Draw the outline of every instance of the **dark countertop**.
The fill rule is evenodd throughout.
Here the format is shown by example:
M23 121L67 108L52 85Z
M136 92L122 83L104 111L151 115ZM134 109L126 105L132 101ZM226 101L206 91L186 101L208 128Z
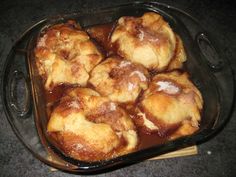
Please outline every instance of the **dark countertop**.
M180 177L184 176L193 177L197 177L201 176L208 177L231 177L236 176L236 110L235 108L230 120L223 130L213 138L202 144L198 145L198 155L161 160L153 161L146 161L108 173L97 175L100 176L171 176ZM107 0L101 1L91 0L87 1L83 0L73 0L67 1L57 0L50 0L46 1L40 0L16 0L12 1L2 0L0 3L0 48L1 70L7 54L16 38L27 28L44 17L51 16L62 13L74 12L81 9L110 6L124 2L129 2L126 0L115 0L111 1ZM236 70L236 2L219 0L215 1L205 0L201 1L189 0L180 0L178 1L165 1L165 2L180 8L184 10L200 20L203 26L215 36L225 54L230 61L232 68ZM60 171L54 172L50 172L48 167L32 156L24 147L14 134L3 111L1 100L0 107L0 176L18 176L22 177L45 176L74 176Z

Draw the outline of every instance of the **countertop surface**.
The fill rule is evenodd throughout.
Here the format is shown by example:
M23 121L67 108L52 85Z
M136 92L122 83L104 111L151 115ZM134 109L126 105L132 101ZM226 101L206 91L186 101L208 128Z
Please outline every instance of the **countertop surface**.
M162 160L146 161L103 174L96 175L99 176L138 176L142 177L147 176L170 176L181 177L185 176L192 177L232 177L236 176L236 110L234 106L234 111L229 121L222 131L208 141L198 145L198 154L193 156L182 157ZM36 22L46 17L66 13L75 12L82 9L91 8L98 8L121 4L125 2L133 2L126 0L115 0L111 1L107 0L69 0L71 1L53 0L44 1L42 0L13 0L15 1L2 0L0 3L0 65L1 74L6 55L10 50L14 42L21 33ZM221 48L224 52L226 57L228 58L233 69L236 70L236 5L234 1L228 1L218 0L214 1L206 0L199 1L193 0L186 0L170 1L162 1L179 8L187 12L198 19L206 30L213 34L219 43ZM1 99L0 106L0 177L23 177L56 176L61 177L74 175L65 173L60 171L50 172L49 167L33 157L31 153L25 148L13 132L4 113Z

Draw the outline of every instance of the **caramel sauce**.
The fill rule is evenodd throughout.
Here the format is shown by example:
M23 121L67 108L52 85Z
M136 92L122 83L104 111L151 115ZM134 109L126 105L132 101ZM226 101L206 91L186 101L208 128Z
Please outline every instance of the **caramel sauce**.
M167 137L161 137L157 132L153 133L148 133L143 130L140 128L139 130L138 128L139 141L138 150L143 149L157 145L165 143L167 141Z
M106 56L113 55L117 55L117 49L116 45L111 45L109 41L110 40L110 36L113 30L114 26L115 23L108 23L110 24L99 25L90 27L86 29L87 32L90 36L95 42L96 45L104 52ZM138 146L136 150L138 150L165 143L168 139L168 133L165 135L161 135L157 132L148 132L144 130L139 126L137 126L137 130L139 138L139 142ZM50 115L52 111L58 103L60 99L66 91L68 89L74 87L62 84L57 86L52 90L50 91L45 91L47 109L48 115ZM119 105L126 110L129 115L131 115L132 119L135 119L135 116L134 109L137 105L137 103L141 96L139 96L135 102L136 103L131 103L123 104ZM56 134L52 133L51 132L51 136L53 139L57 138ZM95 89L90 85L92 84L87 84L87 88ZM152 75L156 74L155 73L154 71L150 71L151 76ZM143 93L141 91L140 95Z
M46 100L47 103L54 103L58 101L62 96L66 88L67 87L63 84L59 85L53 88L52 90L48 91L45 90Z
M99 45L98 46L98 48L102 48L102 52L105 53L105 56L115 55L117 52L117 45L113 44L110 43L110 38L111 34L113 31L116 24L115 22L106 24L100 25L98 25L87 28L86 29L87 32L92 39L95 40L95 44Z

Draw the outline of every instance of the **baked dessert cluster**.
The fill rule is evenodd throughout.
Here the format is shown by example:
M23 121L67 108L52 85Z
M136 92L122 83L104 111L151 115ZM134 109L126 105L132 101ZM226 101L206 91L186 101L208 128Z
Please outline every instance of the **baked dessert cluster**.
M122 17L116 22L112 24L94 26L87 29L83 29L73 21L49 27L39 36L35 50L36 67L44 85L45 92L53 93L55 88L67 85L66 89L62 90L63 94L48 105L53 105L51 110L48 114L49 118L47 129L48 135L52 137L64 154L76 159L86 161L96 161L109 159L141 149L142 134L148 135L156 134L161 138L168 140L192 134L199 129L199 125L201 118L201 111L203 107L203 100L200 92L191 81L187 72L182 70L183 64L187 59L181 38L174 32L166 21L157 13L149 12L140 17ZM152 139L153 143L158 144L158 139Z

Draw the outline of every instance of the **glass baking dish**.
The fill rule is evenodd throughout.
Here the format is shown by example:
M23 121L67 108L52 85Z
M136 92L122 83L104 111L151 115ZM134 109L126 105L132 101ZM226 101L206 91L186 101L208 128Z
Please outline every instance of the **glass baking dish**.
M4 110L11 125L16 135L32 154L41 161L55 168L65 171L75 173L96 173L114 169L130 164L136 163L152 157L188 146L204 142L221 130L229 118L232 111L234 100L234 94L235 88L233 74L229 64L213 36L212 36L204 30L197 20L179 9L162 3L152 2L147 3L141 2L136 2L107 8L56 16L56 17L44 19L25 31L12 48L6 60L2 77L2 97ZM41 30L51 25L63 22L72 19L76 21L83 27L113 22L122 16L140 16L144 13L150 11L160 13L172 28L182 39L187 55L187 60L185 67L191 77L191 79L201 92L204 100L204 107L199 130L191 136L187 136L166 142L166 143L137 151L113 159L96 162L86 162L75 160L65 156L50 143L45 136L47 119L41 80L35 69L35 64L33 60L32 53L37 38Z

